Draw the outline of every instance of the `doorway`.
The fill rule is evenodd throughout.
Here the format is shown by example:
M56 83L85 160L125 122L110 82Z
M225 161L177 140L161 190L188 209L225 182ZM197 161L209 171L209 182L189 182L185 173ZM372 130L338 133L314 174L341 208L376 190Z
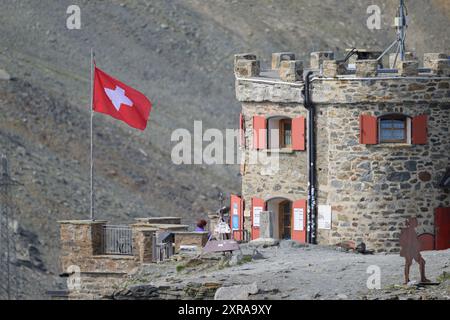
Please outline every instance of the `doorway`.
M267 211L270 211L274 213L274 219L273 226L274 238L280 240L290 240L292 236L292 218L292 201L284 198L275 198L267 201Z
M292 207L291 202L286 200L280 203L279 206L278 216L279 220L279 235L280 239L285 240L290 240L291 238L291 217Z

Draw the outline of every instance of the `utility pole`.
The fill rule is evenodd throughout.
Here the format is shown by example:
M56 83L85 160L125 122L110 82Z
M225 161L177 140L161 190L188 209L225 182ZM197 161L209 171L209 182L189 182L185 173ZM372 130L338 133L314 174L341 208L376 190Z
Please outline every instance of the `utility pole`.
M11 188L20 184L12 179L11 180L8 167L8 162L6 156L2 155L1 158L0 193L0 299L5 299L10 300L19 298L19 284L20 276L18 270L16 254L16 242L15 231L12 226L14 223L14 218L12 206Z

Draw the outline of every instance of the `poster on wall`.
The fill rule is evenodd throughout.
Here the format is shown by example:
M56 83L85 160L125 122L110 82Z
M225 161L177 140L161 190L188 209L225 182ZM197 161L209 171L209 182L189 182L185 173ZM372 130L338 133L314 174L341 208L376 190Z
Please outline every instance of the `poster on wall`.
M253 212L253 227L260 227L260 220L261 212L263 211L263 207L254 207Z
M332 224L332 211L331 206L327 205L319 205L318 208L318 228L324 230L331 230Z
M232 226L233 230L239 230L239 216L237 214L232 216Z
M304 209L302 208L294 208L294 218L293 216L294 222L294 231L304 231Z

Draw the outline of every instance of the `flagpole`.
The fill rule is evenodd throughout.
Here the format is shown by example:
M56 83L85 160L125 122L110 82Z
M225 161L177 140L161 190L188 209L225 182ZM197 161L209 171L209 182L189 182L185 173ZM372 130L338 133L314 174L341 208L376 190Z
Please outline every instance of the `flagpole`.
M94 211L94 187L93 182L94 184L93 177L94 170L93 155L93 115L94 117L93 107L94 73L94 52L92 47L91 50L91 83L90 106L90 217L93 222L95 220Z

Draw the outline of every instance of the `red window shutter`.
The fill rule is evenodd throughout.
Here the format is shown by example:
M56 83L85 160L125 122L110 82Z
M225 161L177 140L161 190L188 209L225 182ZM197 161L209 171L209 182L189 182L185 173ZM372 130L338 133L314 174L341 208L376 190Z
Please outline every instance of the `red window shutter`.
M230 200L231 198L230 215L230 228L232 231L233 239L237 240L238 241L244 240L243 237L244 218L243 215L243 202L241 197L235 195L231 195Z
M254 116L253 119L253 145L254 149L258 150L262 150L267 148L267 144L266 139L267 138L266 121L265 117L258 116Z
M426 115L419 115L421 116L414 117L412 120L412 142L413 144L422 145L427 144L428 140L428 129L427 131L428 116Z
M292 120L292 149L295 151L302 151L306 150L305 143L306 120L305 117L299 117Z
M260 235L260 228L259 221L255 221L255 211L259 211L260 209L265 210L265 201L262 199L256 198L252 198L251 217L251 223L252 227L251 238L252 240L259 239Z
M361 115L360 118L360 143L363 144L370 145L374 145L378 143L378 121L377 117L372 116L368 115Z
M245 125L244 118L242 113L240 113L240 125L239 129L240 145L241 147L245 147Z
M307 201L305 200L298 200L293 203L292 210L293 210L291 216L291 236L292 240L302 243L306 243L306 239L307 229L306 223ZM299 224L293 219L300 219L303 218L303 230L295 230L295 227ZM302 217L298 216L298 214L303 215Z

